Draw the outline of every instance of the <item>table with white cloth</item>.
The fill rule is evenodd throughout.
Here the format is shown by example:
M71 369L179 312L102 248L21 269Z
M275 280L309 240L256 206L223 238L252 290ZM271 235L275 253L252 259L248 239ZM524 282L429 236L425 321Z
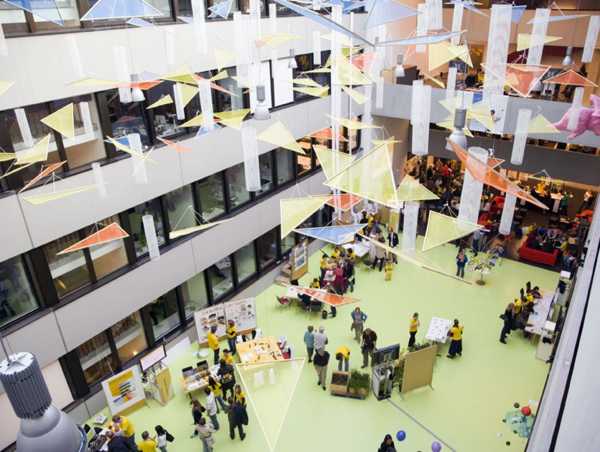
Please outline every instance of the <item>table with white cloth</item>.
M432 317L428 329L427 333L425 337L428 340L437 344L438 356L442 347L447 341L448 337L448 333L452 325L452 321L450 320L437 317Z
M352 249L354 253L357 257L361 259L366 255L369 253L369 248L370 250L368 243L355 241L356 242L343 245L343 248L346 250Z

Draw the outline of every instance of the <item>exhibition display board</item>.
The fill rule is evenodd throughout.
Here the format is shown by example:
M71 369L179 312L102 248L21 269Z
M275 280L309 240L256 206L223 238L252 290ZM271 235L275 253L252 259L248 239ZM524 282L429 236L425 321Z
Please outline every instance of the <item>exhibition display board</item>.
M207 334L213 325L217 327L216 335L220 338L225 337L228 320L234 320L238 333L243 333L257 328L256 309L255 298L245 298L247 299L234 300L224 303L203 309L194 313L194 318L198 336L198 342L202 344L207 342Z
M437 348L434 344L413 352L406 353L402 358L404 362L402 381L400 392L403 393L425 386L431 386L433 377L433 369L437 353Z
M140 371L138 367L134 366L110 377L102 382L102 387L110 410L113 415L118 414L132 407L145 400L145 395Z
M303 276L308 272L308 242L305 240L293 248L290 255L291 269L291 280L297 280Z

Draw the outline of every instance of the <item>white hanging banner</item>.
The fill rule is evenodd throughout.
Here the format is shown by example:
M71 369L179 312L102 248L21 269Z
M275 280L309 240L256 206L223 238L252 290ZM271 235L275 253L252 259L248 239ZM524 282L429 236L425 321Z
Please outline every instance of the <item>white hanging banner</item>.
M584 87L576 87L573 96L572 105L569 111L569 115L568 119L567 128L570 132L576 130L578 125L580 113L582 108L582 104L584 92Z
M420 3L417 7L418 12L417 19L416 36L418 37L427 35L428 27L428 8L426 3ZM415 46L416 53L424 53L428 47L425 44L419 44Z
M143 228L150 259L154 261L160 259L160 253L158 241L155 226L153 215L149 214L142 217Z
M132 161L134 179L136 184L148 184L148 178L146 164L147 157L145 155L142 157L132 156L130 160ZM135 152L139 155L143 155L143 148L140 134L136 133L127 135L128 140L130 149Z
M75 80L79 80L85 78L85 74L83 69L81 57L77 43L77 34L72 33L65 36L67 47L69 53L69 57L72 64L72 69ZM2 46L1 41L1 31L0 34L0 55Z
M313 65L321 65L321 54L322 50L321 39L321 35L320 31L317 30L312 32L313 38Z
M458 219L477 224L478 222L483 187L483 183L474 178L468 170L464 172L464 179L461 193ZM475 159L487 165L489 154L486 149L478 147L471 147L468 151L467 161Z
M114 60L117 73L117 80L120 82L130 82L131 78L130 73L130 68L127 48L124 46L115 46L113 50ZM131 103L133 99L131 89L126 87L118 88L120 103Z
M193 18L193 22L192 22L197 51L205 55L208 51L206 27L205 14L206 16L204 0L191 0Z
M174 34L172 30L168 28L164 28L165 49L167 66L167 70L170 72L175 65L175 41Z
M457 69L454 65L453 67L449 67L448 72L447 80L446 91L445 95L446 99L452 99L455 95L455 90L457 73Z
M431 86L424 85L422 80L415 80L412 85L411 114L412 136L412 153L416 155L424 155L428 153L430 122L431 98Z
M590 17L583 51L581 61L583 63L591 63L593 58L594 53L600 30L600 15L594 15Z
M181 89L181 85L178 83L173 84L173 97L175 106L176 114L176 118L179 120L185 120L185 108L183 104Z
M486 56L486 68L483 86L483 97L485 102L490 102L493 95L502 95L505 82L507 60L512 22L512 4L494 4L491 9L491 13Z
M247 191L260 191L261 189L260 172L256 128L246 125L241 128L241 133L242 147L244 159L244 166L246 187Z
M201 79L196 83L198 84L201 109L202 113L203 127L209 131L214 129L214 113L212 99L212 95L210 83L209 79Z
M273 2L274 3L269 3L269 34L276 34L277 32L277 3Z
M516 165L521 165L523 162L524 155L527 139L528 129L532 113L530 109L519 109L518 112L516 125L511 156L511 164Z
M451 32L461 32L462 20L464 11L464 7L462 3L454 3L453 10L452 27ZM451 37L451 43L454 45L459 45L461 36L459 35Z
M16 117L19 130L26 150L34 146L34 142L30 127L26 113L23 108L19 108L14 110Z
M428 22L427 26L428 30L435 31L439 30L443 28L443 17L442 0L426 0Z
M0 56L8 56L8 48L6 40L3 29L2 24L0 24Z
M418 219L419 207L419 202L406 202L404 206L403 230L402 233L402 251L414 251L416 248L416 240Z
M91 166L92 168L95 186L99 194L101 199L106 199L108 195L106 185L101 166L99 162L94 162Z
M80 102L78 105L82 120L84 128L84 134L90 139L94 138L94 131L89 104L88 102Z
M548 20L550 16L550 9L542 8L538 8L535 13L534 22L531 33L531 37L530 46L527 52L527 65L540 65L544 46L545 37L547 33L548 24Z
M501 219L499 227L499 233L506 236L510 235L511 231L514 214L516 203L517 198L513 195L506 193Z

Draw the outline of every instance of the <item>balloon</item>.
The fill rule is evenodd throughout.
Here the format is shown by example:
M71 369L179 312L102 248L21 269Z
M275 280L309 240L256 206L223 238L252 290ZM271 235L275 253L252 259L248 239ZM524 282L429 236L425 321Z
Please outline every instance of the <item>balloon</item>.
M521 413L525 416L530 416L531 414L531 410L529 406L523 406L521 409Z
M432 452L440 452L442 448L441 444L439 442L435 441L434 441L431 446L431 448Z
M402 441L406 438L406 434L405 431L401 430L397 432L396 437L398 441Z

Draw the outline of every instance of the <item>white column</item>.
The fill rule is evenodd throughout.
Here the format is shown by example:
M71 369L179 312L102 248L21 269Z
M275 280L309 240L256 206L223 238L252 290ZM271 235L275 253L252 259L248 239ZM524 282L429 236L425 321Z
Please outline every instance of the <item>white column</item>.
M594 15L590 17L583 51L581 61L583 63L591 63L593 58L595 48L598 40L598 36L600 31L600 15ZM1 42L1 36L0 39ZM1 49L0 52L1 55Z
M70 59L72 64L73 75L75 80L79 80L84 78L85 74L83 69L81 57L77 43L77 34L71 33L65 36L66 41ZM1 37L1 29L0 32L0 55L2 54L1 45L2 38ZM0 29L2 28L0 25Z
M404 215L403 221L402 244L402 251L414 251L416 248L416 240L418 219L419 207L420 202L406 202L403 209Z
M206 130L210 131L214 129L214 115L210 82L208 79L202 79L198 81L199 95L202 114L203 125Z
M524 154L527 138L529 122L530 122L532 112L528 109L519 109L518 112L512 151L511 156L511 164L518 165L522 165Z
M147 166L146 168L146 156L132 156L130 160L132 163L134 180L136 184L148 184ZM139 154L143 154L143 148L140 135L141 134L136 133L127 135L129 146L132 150Z
M193 19L193 25L194 39L196 42L196 47L198 53L205 54L208 52L206 25L205 17L206 13L204 0L191 0Z
M117 71L117 78L119 82L130 82L131 78L130 64L128 53L128 49L124 46L115 46L113 50L115 66ZM131 89L126 87L118 88L120 103L132 103L132 96Z
M7 44L2 25L0 23L0 56L8 56L8 48Z
M428 152L430 124L431 96L431 86L424 85L422 80L414 80L412 86L411 113L412 137L412 153L416 155L426 155Z
M512 225L516 202L517 198L513 195L506 193L505 200L502 213L501 218L499 229L500 234L506 235L506 236L510 235Z
M505 75L511 29L512 9L512 5L508 4L502 5L494 4L491 9L491 13L486 56L486 68L483 87L483 95L485 101L490 102L493 94L502 95L505 81Z
M155 226L153 215L149 214L143 216L142 219L143 227L149 254L151 260L158 260L160 257L160 253L158 241Z
M241 133L242 147L244 159L244 165L246 188L249 191L260 191L261 187L260 172L257 140L256 135L256 129L248 125L244 125L241 129Z
M473 223L477 223L480 209L483 187L483 183L475 179L470 173L468 169L465 170L463 185L461 193L458 219ZM489 155L487 150L479 147L471 147L468 151L468 156L467 161L471 161L474 159L486 165Z
M320 31L316 30L317 31L313 31L313 64L316 65L321 65L321 55L322 49L321 36Z
M584 91L584 87L576 87L574 91L573 96L572 105L569 111L569 116L568 120L567 129L573 132L577 127L582 106L583 97Z
M450 30L453 32L460 32L461 30L464 7L462 3L455 3L453 7L452 29ZM451 43L454 45L458 45L460 41L460 35L451 38Z
M106 199L108 195L106 185L101 166L99 162L95 162L91 165L93 173L94 182L99 195L101 199Z
M534 22L531 32L531 37L530 46L528 50L527 64L532 65L540 65L544 46L544 42L548 26L548 19L550 16L550 9L538 8L535 13Z

